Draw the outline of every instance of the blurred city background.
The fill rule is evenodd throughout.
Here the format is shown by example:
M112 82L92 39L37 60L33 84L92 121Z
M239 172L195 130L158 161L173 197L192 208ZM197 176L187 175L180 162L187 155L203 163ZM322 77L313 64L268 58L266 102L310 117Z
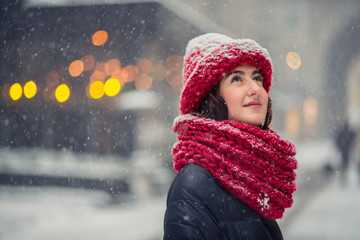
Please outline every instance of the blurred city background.
M274 107L274 119L271 127L297 146L299 165L294 207L279 221L286 239L359 239L360 211L355 203L360 199L360 147L359 143L360 123L360 2L356 0L299 0L253 1L231 0L218 1L212 0L93 0L89 1L73 0L1 0L0 72L0 239L161 239L167 189L176 173L172 169L171 148L175 141L171 122L178 113L178 100L182 85L181 68L186 45L191 38L207 32L219 32L233 37L254 39L269 51L274 65L274 80L270 94ZM349 161L344 163L337 138L343 140L349 138L345 145ZM340 133L346 122L346 134Z

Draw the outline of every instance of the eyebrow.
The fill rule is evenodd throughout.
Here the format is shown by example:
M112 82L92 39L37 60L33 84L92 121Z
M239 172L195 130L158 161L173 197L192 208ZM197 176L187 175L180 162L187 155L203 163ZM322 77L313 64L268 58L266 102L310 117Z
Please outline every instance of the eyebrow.
M246 75L245 74L245 72L239 70L235 70L235 71L230 72L226 75L225 79L226 78L231 75L234 74ZM252 72L252 76L258 74L260 74L260 71L258 70L256 70Z

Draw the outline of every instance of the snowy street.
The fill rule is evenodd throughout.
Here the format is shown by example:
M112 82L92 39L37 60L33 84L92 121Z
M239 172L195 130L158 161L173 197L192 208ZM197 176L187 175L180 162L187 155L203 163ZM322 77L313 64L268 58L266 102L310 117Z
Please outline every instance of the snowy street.
M352 240L359 239L360 235L360 210L358 206L358 202L360 198L360 177L357 171L357 167L354 163L350 164L350 168L348 172L346 185L343 185L338 172L327 175L324 171L324 166L329 163L333 166L338 165L338 154L332 142L328 141L310 141L304 144L299 144L297 147L298 152L297 157L299 164L297 185L299 190L295 193L293 207L286 212L284 218L279 221L285 239L300 240L316 240L320 239L325 240Z
M10 187L2 186L0 190L0 236L2 240L24 239L28 240L57 239L103 239L107 240L116 239L142 239L146 240L161 239L162 233L163 216L165 209L165 195L154 197L144 197L136 199L121 199L117 202L112 200L109 195L102 191L72 190L59 188L19 187ZM319 177L322 173L322 166L328 161L330 156L336 156L336 152L331 151L332 147L331 142L323 141L305 143L297 146L299 163L298 178L298 191L295 195L293 206L279 222L285 239L305 240L320 239L335 239L354 240L359 238L360 232L358 226L360 222L360 211L358 207L358 199L360 199L360 187L354 167L349 173L348 183L347 187L342 187L338 173L328 177Z
M118 204L109 202L108 196L102 192L94 192L78 190L67 190L47 188L46 189L28 188L15 188L1 187L0 204L0 239L4 240L25 239L23 240L58 239L84 239L88 240L103 239L107 240L118 239L158 239L159 234L162 230L162 218L164 210L164 198L159 198L134 201Z
M360 238L360 230L359 226L360 222L360 210L358 205L360 197L360 186L358 177L352 172L348 186L342 188L339 177L334 177L323 189L319 189L308 201L303 208L296 210L296 215L290 224L283 228L283 234L285 239L302 240L316 240L320 239L325 240L355 240Z

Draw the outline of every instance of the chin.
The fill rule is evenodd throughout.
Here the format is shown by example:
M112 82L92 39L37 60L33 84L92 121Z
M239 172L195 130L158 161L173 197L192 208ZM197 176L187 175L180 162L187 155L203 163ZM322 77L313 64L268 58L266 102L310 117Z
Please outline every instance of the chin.
M255 126L260 126L262 125L264 121L247 121L243 119L228 119L234 121L238 122L242 123L240 122Z
M264 121L262 120L251 120L247 121L242 121L245 123L246 123L250 125L257 126L261 126L262 125Z
M259 126L263 124L265 120L265 116L258 114L254 114L253 116L249 116L251 114L246 114L247 115L245 118L244 116L245 114L242 115L238 116L235 114L231 116L228 116L229 120L230 120L238 122L242 122L251 125L255 126Z
M258 127L262 125L262 123L247 123L250 125Z

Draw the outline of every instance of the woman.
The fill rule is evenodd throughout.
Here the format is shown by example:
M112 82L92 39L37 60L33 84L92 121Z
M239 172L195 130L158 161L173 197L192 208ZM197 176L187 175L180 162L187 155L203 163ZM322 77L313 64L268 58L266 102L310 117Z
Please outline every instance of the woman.
M164 225L164 239L283 239L281 232L275 220L281 218L285 209L292 205L292 194L296 189L294 171L297 165L295 158L295 148L290 142L283 140L268 127L271 121L272 112L270 99L268 95L270 89L273 71L270 57L266 49L251 40L236 40L220 34L210 33L192 39L188 44L184 58L183 75L184 87L180 97L180 115L175 119L173 129L177 135L177 143L173 146L174 168L179 172L173 182L168 194Z

